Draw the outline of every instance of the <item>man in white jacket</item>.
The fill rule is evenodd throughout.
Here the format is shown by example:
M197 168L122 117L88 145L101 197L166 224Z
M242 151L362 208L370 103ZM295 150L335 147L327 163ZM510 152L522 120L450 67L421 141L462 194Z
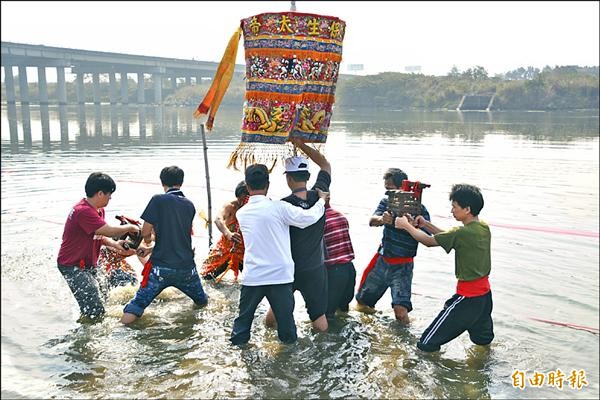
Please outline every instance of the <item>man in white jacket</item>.
M327 192L319 191L319 200L312 208L305 210L279 200L272 200L266 197L269 186L269 172L264 164L255 164L248 167L245 172L245 180L250 196L248 203L238 211L237 216L245 245L244 268L241 274L241 286L239 306L239 316L235 319L230 341L237 345L247 343L250 338L250 332L256 309L261 300L266 296L275 315L279 339L285 343L291 343L297 340L296 326L293 315L294 305L293 285L294 277L294 264L291 254L289 226L304 228L314 223L323 216L325 200L328 196Z

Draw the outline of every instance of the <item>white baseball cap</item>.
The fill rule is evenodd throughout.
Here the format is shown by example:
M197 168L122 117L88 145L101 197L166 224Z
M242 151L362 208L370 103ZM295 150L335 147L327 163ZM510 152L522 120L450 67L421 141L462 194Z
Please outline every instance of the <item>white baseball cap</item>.
M300 156L293 156L285 159L285 172L283 173L292 172L305 171L309 171L309 163L308 159Z

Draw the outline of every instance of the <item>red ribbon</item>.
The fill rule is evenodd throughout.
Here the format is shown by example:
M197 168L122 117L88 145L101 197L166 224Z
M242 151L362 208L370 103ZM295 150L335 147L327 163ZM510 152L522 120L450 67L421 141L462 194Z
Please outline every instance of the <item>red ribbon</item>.
M142 271L142 276L143 278L140 285L142 287L146 287L148 282L150 273L152 268L152 264L150 260L148 260L144 265L144 267Z

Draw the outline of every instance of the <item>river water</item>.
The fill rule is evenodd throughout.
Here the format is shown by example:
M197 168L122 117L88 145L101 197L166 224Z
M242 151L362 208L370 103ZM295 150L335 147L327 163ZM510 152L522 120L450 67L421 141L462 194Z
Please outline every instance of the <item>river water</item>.
M422 196L436 226L454 226L447 197L451 184L464 182L480 186L486 202L480 217L491 224L495 338L488 351L471 344L465 333L436 354L423 354L414 344L454 291L454 257L437 248L421 248L414 266L412 323L404 328L395 323L388 290L371 315L353 310L338 318L327 333L313 333L300 294L295 295L299 341L293 346L280 345L275 331L265 328L262 322L268 306L264 301L258 308L250 343L244 349L229 345L228 339L237 310L239 287L229 275L219 284L204 282L211 303L204 309L194 309L190 300L176 290L166 290L135 325L125 328L118 322L124 306L136 293L133 287L115 289L108 300L106 317L96 324L77 322L79 310L55 263L66 216L72 205L84 196L83 185L90 172L100 170L112 175L118 186L107 209L108 222L118 213L138 217L152 195L161 191L158 175L163 166L176 164L185 170L184 192L200 210L208 211L202 142L189 108L165 108L144 113L149 127L141 138L136 110L131 111L126 129L114 124L109 106L101 106L100 113L89 110L82 138L75 108L66 110L68 142L61 139L59 110L49 107L50 145L42 145L40 109L31 107L32 146L10 145L8 109L2 108L1 222L2 344L2 398L435 398L599 398L599 317L599 112L516 113L512 112L475 113L354 110L336 109L324 153L332 163L332 205L349 217L359 277L381 240L381 228L368 227L368 219L384 193L382 175L387 167L402 167L411 179L432 184ZM207 138L214 213L230 198L243 173L226 168L229 155L239 141L240 108L220 109L214 131ZM200 265L208 249L208 232L199 218L195 220L196 261ZM269 195L278 198L287 194L282 165L275 166ZM548 376L563 372L563 389L548 383ZM579 329L537 321L532 318L579 325L591 329ZM541 384L533 380L534 373L546 377ZM139 275L142 266L132 261ZM20 141L24 127L18 122ZM574 370L578 380L568 381Z

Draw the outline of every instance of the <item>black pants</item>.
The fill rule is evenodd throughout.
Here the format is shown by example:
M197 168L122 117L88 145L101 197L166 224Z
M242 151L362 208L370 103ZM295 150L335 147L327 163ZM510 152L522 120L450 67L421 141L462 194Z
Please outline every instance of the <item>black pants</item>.
M230 341L237 345L247 343L251 336L250 332L252 323L256 309L263 298L266 297L273 311L277 324L278 336L281 341L285 343L291 343L297 340L297 336L296 327L293 315L295 302L292 288L294 284L290 283L288 284L254 286L241 286L239 305L239 316L235 319Z
M442 345L449 342L457 337L465 331L468 331L471 341L476 344L481 345L485 345L490 344L494 337L491 314L493 306L492 295L491 291L484 295L475 297L467 297L456 294L446 301L443 309L424 332L416 346L422 350L428 352L438 351Z
M324 263L315 268L299 271L295 270L294 279L293 290L299 290L304 300L307 312L311 321L315 321L327 312L328 286L327 278L328 276Z
M332 319L335 315L336 310L339 309L342 311L348 311L349 305L353 298L356 279L356 271L352 262L341 264L335 264L327 267L328 297L328 305L326 315L327 319Z

